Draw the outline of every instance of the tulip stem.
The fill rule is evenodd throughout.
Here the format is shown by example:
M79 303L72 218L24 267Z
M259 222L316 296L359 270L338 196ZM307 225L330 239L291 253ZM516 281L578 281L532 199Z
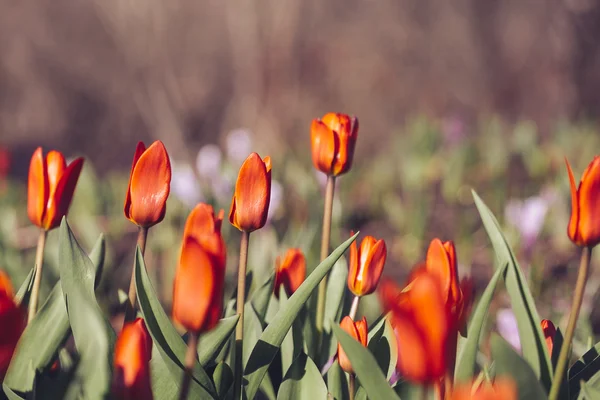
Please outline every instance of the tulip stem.
M349 380L348 384L349 388L349 398L350 400L354 400L355 396L355 388L356 384L355 382L356 378L354 373L350 373L349 376Z
M241 395L242 387L241 389L243 370L243 336L245 295L246 275L247 261L249 242L250 232L243 231L241 240L239 261L237 294L236 307L239 318L236 328L235 357L234 368L235 368L234 377L234 400L239 400Z
M179 395L178 400L186 400L188 397L193 368L195 364L197 357L197 350L199 335L195 333L190 333L189 339L187 345L187 349L185 359L185 372L183 377Z
M352 302L351 308L349 313L349 317L354 321L357 312L360 299L360 297L359 296L355 296Z
M323 261L329 254L330 237L331 229L333 202L335 185L335 176L329 174L327 181L325 197L323 221L322 226L322 235L320 261ZM326 300L326 294L328 275L326 275L321 281L318 288L317 308L315 324L318 335L318 340L315 342L319 343L323 329Z
M48 232L41 228L40 232L36 251L35 264L35 275L31 295L28 312L28 322L29 324L36 314L42 277L43 265L44 251L47 234Z
M134 320L136 316L136 298L137 296L135 282L135 267L136 257L134 254L134 259L128 294L128 300L126 304L125 315L124 323L130 322ZM145 253L146 243L148 232L148 228L139 226L138 231L137 246L139 246L142 256L143 257Z
M557 400L559 395L563 378L569 359L570 348L582 303L585 288L589 274L592 247L584 247L582 251L577 281L570 315L562 346L559 355L550 391L549 400Z

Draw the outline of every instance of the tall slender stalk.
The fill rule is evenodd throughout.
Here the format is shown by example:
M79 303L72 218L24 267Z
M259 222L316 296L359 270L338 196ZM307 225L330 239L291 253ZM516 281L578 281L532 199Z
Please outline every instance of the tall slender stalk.
M591 247L584 247L582 251L577 281L570 315L562 346L559 355L550 391L549 400L557 400L559 395L563 376L566 370L569 359L570 348L582 303L585 288L589 274L592 249Z
M359 296L355 296L352 302L351 308L349 314L349 316L354 322L357 311L360 299L360 297Z
M135 275L135 268L136 256L134 255L133 265L128 294L128 301L126 304L125 314L125 318L124 323L132 321L135 319L136 314L135 310L136 306L136 298ZM147 236L148 232L148 228L139 226L138 231L137 246L139 246L143 257L145 252Z
M355 399L356 385L356 378L354 373L350 373L349 376L348 388L349 390L349 398L350 400L354 400Z
M44 251L47 233L44 229L41 229L39 234L35 260L35 275L31 295L28 312L28 324L33 319L37 311L38 302L39 298L39 293L41 285L43 266Z
M179 395L178 400L186 400L188 397L193 368L197 357L197 349L199 337L198 334L191 333L187 345L187 349L185 359L185 372L183 377Z
M321 250L320 259L322 262L328 256L329 252L330 239L332 215L333 204L335 184L335 176L329 175L327 179L322 230ZM318 290L317 310L315 324L318 334L319 339L323 330L324 317L326 300L326 294L328 275L326 275L320 283Z
M237 294L236 307L239 318L236 328L235 354L234 369L234 400L239 400L241 395L241 390L243 370L243 331L245 296L246 274L248 250L249 242L250 232L243 231L241 240L239 261Z

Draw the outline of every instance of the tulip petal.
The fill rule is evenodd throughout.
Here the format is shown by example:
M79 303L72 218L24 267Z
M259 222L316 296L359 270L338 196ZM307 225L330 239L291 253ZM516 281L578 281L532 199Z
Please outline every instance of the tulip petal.
M370 294L374 292L379 282L385 263L387 255L387 251L385 243L383 240L375 241L375 238L367 235L361 244L360 259L360 269L357 275L355 283L357 293L362 296Z
M143 142L139 141L137 145L135 151L131 169L130 174L128 187L125 200L124 211L126 217L131 220L130 210L131 206L131 184L134 170L137 163L142 154L145 152L146 148Z
M46 169L46 166L43 155L42 148L38 147L33 154L30 164L28 179L28 215L32 223L40 227L43 225L43 219L49 194L48 187L48 177Z
M571 199L571 215L568 227L568 235L576 244L581 240L578 236L579 212L579 205L577 188L571 167L567 159L565 158L566 165L570 183Z
M291 296L300 286L304 282L306 275L306 260L304 255L299 248L288 249L282 261L278 256L276 260L276 265L274 289L275 296L278 297L281 285L283 285L288 296Z
M184 237L205 234L220 233L220 221L214 215L213 207L204 203L200 203L196 205L187 218L184 230Z
M49 200L50 202L56 190L60 180L63 175L66 168L66 162L64 156L59 151L52 150L47 154L46 159L46 169L48 178L49 196Z
M270 167L270 158L265 158L266 162L262 160L257 153L252 153L245 161L240 169L235 189L235 193L230 213L230 220L234 226L241 230L250 232L263 227L266 221L270 199L271 186L270 171L267 171L267 163Z
M451 268L449 257L445 247L440 239L435 238L431 242L427 252L426 261L427 270L436 275L440 280L443 291L443 296L446 302L448 301L453 280L452 273L452 266Z
M324 173L329 175L333 173L333 164L337 153L339 149L339 139L335 133L324 123L318 120L313 120L311 127L311 146L313 162L315 168Z
M577 192L579 209L577 235L587 246L595 246L600 240L600 157L596 157L588 166L583 174L579 188Z
M358 247L355 239L352 243L350 247L349 262L348 264L349 268L347 283L349 288L354 294L358 293L356 286L356 281L359 271ZM353 236L355 232L351 232L351 236Z
M44 217L44 229L49 230L59 226L61 221L62 217L66 215L70 206L71 202L77 183L84 162L84 158L77 158L65 169L54 191L48 200L47 211Z
M137 225L148 227L158 223L163 220L166 210L166 202L170 191L171 171L170 161L164 145L161 141L156 141L141 155L135 166L131 175L130 192L131 197L130 214L130 219L134 221Z

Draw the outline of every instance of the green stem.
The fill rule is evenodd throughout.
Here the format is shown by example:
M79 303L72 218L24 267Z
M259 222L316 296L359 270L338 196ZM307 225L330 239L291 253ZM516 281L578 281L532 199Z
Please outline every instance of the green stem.
M322 235L320 260L323 261L329 254L330 237L335 183L335 176L329 175L327 181L322 228ZM324 317L326 300L326 294L328 275L326 275L320 283L318 289L318 293L317 308L315 324L319 338L320 338L323 330Z
M136 316L136 298L137 296L135 284L135 267L136 257L134 254L134 259L128 294L128 300L126 304L125 315L124 323L130 322L134 320ZM148 228L139 226L138 231L137 246L139 246L141 251L143 257L145 253L147 236L148 232Z
M241 240L239 261L237 294L236 307L239 318L236 328L235 354L234 369L234 400L239 400L242 392L243 358L243 336L245 295L246 275L247 261L249 242L250 232L243 231Z
M571 311L567 328L565 332L564 340L560 351L550 391L549 400L557 400L560 392L561 385L569 360L570 347L573 339L574 333L582 302L585 288L589 274L592 249L591 247L584 247L582 251L579 270L573 300Z
M353 300L349 314L350 317L354 322L357 311L360 299L360 297L359 296L355 296Z
M41 285L43 267L44 249L47 235L47 231L42 229L40 232L36 251L35 264L35 275L31 295L28 312L28 322L29 324L36 314L39 297L39 293Z
M183 377L179 395L178 400L186 400L188 397L192 374L192 371L197 358L197 349L199 337L198 334L190 333L187 348L185 359L185 372Z
M355 396L356 386L356 381L355 383L356 378L354 373L350 373L349 376L349 384L348 382L349 390L349 398L350 400L354 400Z

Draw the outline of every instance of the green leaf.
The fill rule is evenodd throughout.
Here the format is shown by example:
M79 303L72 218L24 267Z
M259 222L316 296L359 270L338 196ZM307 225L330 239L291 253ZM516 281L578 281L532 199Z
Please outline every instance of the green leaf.
M572 365L568 372L569 392L573 398L580 392L580 383L591 381L589 380L600 372L600 342L589 350L576 362Z
M14 298L17 305L21 305L25 306L29 304L29 299L32 288L35 275L35 270L36 269L32 268L17 292Z
M336 324L332 324L332 328L334 333L341 345L349 360L355 373L360 381L361 386L365 389L369 398L374 399L386 400L391 399L400 399L390 386L378 365L376 360L371 352L348 334L340 327Z
M526 400L542 400L547 398L545 391L531 367L506 341L497 334L493 334L491 340L491 348L492 356L495 362L496 376L509 376L517 383L519 399Z
M167 400L176 400L179 396L179 389L180 381L176 381L170 372L169 368L163 359L160 351L156 345L153 345L152 352L152 357L150 363L151 383L154 399Z
M232 388L234 381L234 376L233 372L229 366L223 362L220 362L215 369L213 373L213 378L219 399L225 400L228 397L232 397Z
M346 379L346 375L340 366L337 360L332 364L327 374L327 384L328 390L332 397L336 400L343 400L349 398L348 388L348 384Z
M9 400L24 400L26 399L22 397L17 394L12 390L4 383L3 384L3 388L4 392Z
M240 315L234 315L234 316L222 319L218 323L216 327L200 336L198 346L199 363L204 367L214 362L216 357L227 343L235 329Z
M97 288L100 282L102 274L104 267L105 256L106 250L106 244L104 234L100 234L100 235L90 253L89 257L95 267L95 275L94 288Z
M508 264L505 276L505 284L510 297L513 310L517 321L523 356L531 366L536 375L542 382L545 388L549 389L552 381L553 371L544 336L540 325L541 321L525 278L519 266L512 250L500 229L498 222L489 209L473 190L473 196L484 225L493 246L500 266Z
M331 269L336 262L356 238L358 233L353 236L344 242L327 257L324 261L319 264L290 298L284 307L281 308L273 320L265 329L259 341L253 350L245 370L245 375L248 383L246 389L247 399L253 399L269 366L275 357L284 338L302 308L320 282Z
M138 246L136 253L135 266L135 282L139 306L155 345L159 351L174 380L179 384L182 379L185 370L184 363L187 346L168 318L159 301L149 279L141 251ZM216 392L210 378L198 362L193 367L190 389L190 398L217 398Z
M397 342L395 338L395 334L391 325L387 318L383 318L378 325L379 327L369 340L368 345L369 349L374 356L382 372L386 375L386 379L390 379L396 368L398 353Z
M479 348L479 344L487 318L489 308L498 282L506 270L507 264L497 269L491 279L483 293L473 313L468 326L468 333L463 345L460 350L457 360L457 365L455 371L455 378L456 382L467 382L472 380L475 374L477 355Z
M306 354L302 352L294 361L286 374L278 392L277 399L281 399L285 400L289 399L310 400L327 398L327 387L321 375L319 370L312 360Z
M323 326L324 331L330 333L331 331L331 323L340 323L339 317L344 304L344 298L346 293L348 270L347 264L344 258L342 256L334 265L329 276L327 284L327 293L325 311L325 316Z
M96 277L96 269L93 263L79 245L72 233L64 216L59 231L59 252L60 280L67 307L68 316L74 339L80 358L76 372L76 379L81 380L85 398L91 399L107 399L110 395L113 361L113 348L116 336L109 322L105 318L96 300L94 289Z
M579 394L580 395L576 398L579 400L596 400L600 399L600 389L588 383L582 382L581 383L581 388Z
M272 298L274 278L273 274L263 285L255 290L251 297L251 303L256 313L262 322L265 321L268 308L270 302Z

